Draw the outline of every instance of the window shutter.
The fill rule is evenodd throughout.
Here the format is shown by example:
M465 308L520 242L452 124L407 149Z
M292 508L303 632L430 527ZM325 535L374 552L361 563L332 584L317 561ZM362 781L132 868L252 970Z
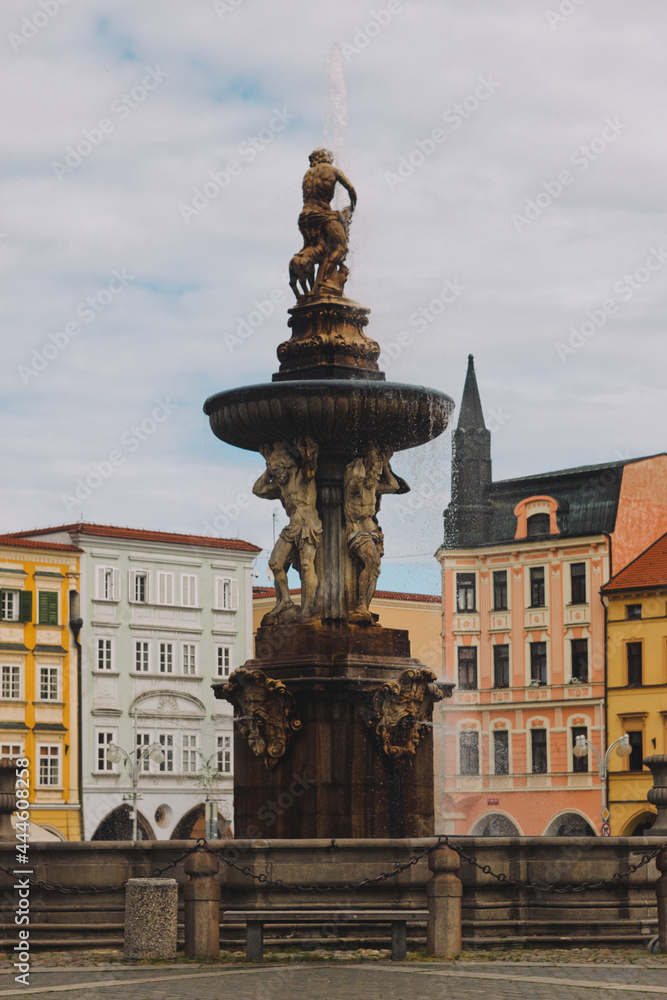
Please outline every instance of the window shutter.
M114 568L112 572L112 598L115 600L120 600L121 592L121 588L120 569Z
M28 622L32 620L32 593L29 591L23 591L19 593L19 621Z
M230 610L237 610L239 605L239 585L237 580L231 580L231 593Z
M58 594L51 592L39 592L39 624L50 625L58 625Z
M224 606L223 600L224 596L224 578L220 577L215 577L215 609L222 609Z
M130 570L128 576L128 600L132 603L136 602L136 593L135 589L136 583L135 584L136 576L136 570Z
M96 566L96 585L95 594L96 598L103 599L105 595L105 588L104 584L105 578L105 567L101 566Z

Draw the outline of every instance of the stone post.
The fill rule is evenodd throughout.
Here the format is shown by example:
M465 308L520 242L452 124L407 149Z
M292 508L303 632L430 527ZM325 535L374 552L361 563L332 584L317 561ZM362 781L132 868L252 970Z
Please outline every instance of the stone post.
M657 867L661 874L656 883L656 890L658 914L658 942L657 951L662 953L667 952L667 850L663 850L658 854L656 862Z
M653 781L653 787L648 791L647 796L648 801L657 807L657 817L652 827L647 831L648 835L662 837L667 840L667 755L655 754L644 758L643 763L651 769Z
M177 953L178 884L174 878L134 878L128 880L125 897L125 922L124 955L125 959L157 959L162 960L175 958Z
M221 888L216 876L220 869L220 864L215 856L206 851L197 851L187 857L184 864L184 870L188 877L184 892L185 957L209 961L218 960L220 949L220 910Z
M427 932L427 955L438 958L455 958L461 953L462 943L461 917L462 913L462 885L456 873L460 867L460 858L456 852L448 848L438 848L429 856L429 867L433 874L427 886L428 917Z

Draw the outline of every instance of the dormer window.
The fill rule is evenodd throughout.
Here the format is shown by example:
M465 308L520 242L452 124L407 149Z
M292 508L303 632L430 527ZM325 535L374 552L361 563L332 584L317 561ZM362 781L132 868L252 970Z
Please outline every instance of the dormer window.
M548 496L531 496L519 502L514 509L514 514L517 520L515 539L523 539L537 537L546 537L560 533L557 521L558 501Z
M550 535L550 517L548 513L544 512L540 512L527 517L527 537Z

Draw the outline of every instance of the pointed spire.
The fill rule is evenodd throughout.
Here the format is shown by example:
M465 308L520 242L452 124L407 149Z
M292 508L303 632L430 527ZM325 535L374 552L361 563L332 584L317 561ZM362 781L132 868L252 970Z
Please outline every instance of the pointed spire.
M473 355L471 353L468 357L468 366L457 427L464 430L473 429L485 429L485 425L475 372Z

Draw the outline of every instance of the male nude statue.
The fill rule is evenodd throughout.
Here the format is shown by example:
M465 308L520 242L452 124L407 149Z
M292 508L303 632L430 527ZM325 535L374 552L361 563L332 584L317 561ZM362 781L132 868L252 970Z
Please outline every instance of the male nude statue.
M384 553L382 532L376 517L382 494L407 492L409 488L406 482L395 475L388 464L393 452L389 449L381 450L377 444L370 443L363 459L359 458L346 465L344 480L344 503L348 548L351 554L362 565L358 574L356 603L349 617L350 622L362 624L373 624L373 619L369 607L374 594L380 570L381 558Z
M282 530L270 556L269 567L274 575L277 603L262 619L263 625L290 621L297 617L302 622L315 620L317 613L318 582L314 562L322 531L322 526L316 507L316 494L315 476L318 446L311 438L300 439L297 446L302 459L300 465L282 442L262 446L261 452L267 463L266 470L253 486L253 493L260 498L280 499L290 520L289 525ZM301 611L290 599L287 571L291 564L298 570L301 581Z
M357 197L352 184L340 170L332 165L333 155L327 150L317 149L308 157L311 165L302 181L303 207L297 224L304 239L304 246L290 261L290 284L298 300L306 294L330 293L341 294L348 272L343 264L348 248L347 235L352 214L356 205ZM348 192L350 199L349 207L339 212L331 208L336 183L340 183ZM314 269L318 262L320 266L316 281L314 277Z

